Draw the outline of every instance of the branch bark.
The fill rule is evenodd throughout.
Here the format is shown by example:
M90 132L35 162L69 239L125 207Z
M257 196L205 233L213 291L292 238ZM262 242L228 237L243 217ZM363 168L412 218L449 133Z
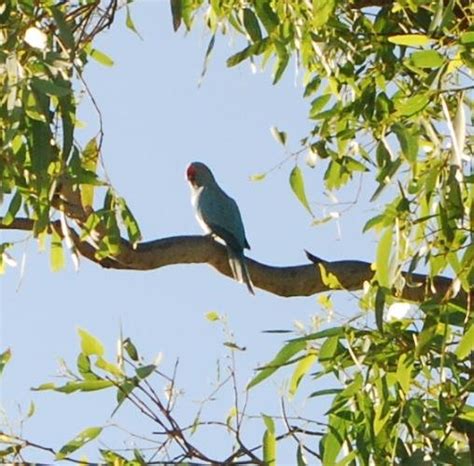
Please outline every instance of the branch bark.
M86 241L82 241L76 231L71 229L70 233L78 252L84 257L108 269L147 271L177 264L208 264L225 276L232 277L225 247L207 236L177 236L140 243L134 248L126 239L121 239L121 250L117 256L100 259L96 257L96 249ZM319 293L333 290L323 282L318 265L312 263L293 266L270 266L247 257L247 265L255 287L283 297L309 296ZM365 281L370 281L374 274L370 263L354 260L345 260L332 262L322 261L327 272L336 276L343 290L354 291L362 289ZM442 300L448 296L453 281L446 277L434 277L431 287L425 274L413 274L407 277L407 283L400 298L415 302L422 302L430 298ZM33 230L33 220L18 217L8 226L0 224L0 229L8 229L29 231ZM467 301L467 296L461 292L455 299L464 305ZM52 223L52 227L62 236L60 223L57 221Z

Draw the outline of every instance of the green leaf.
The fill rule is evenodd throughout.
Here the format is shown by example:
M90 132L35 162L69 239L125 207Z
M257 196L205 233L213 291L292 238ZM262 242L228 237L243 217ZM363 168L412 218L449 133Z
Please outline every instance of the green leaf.
M408 353L403 353L399 358L397 367L396 376L397 381L399 384L405 395L407 395L409 391L412 379L413 361L412 357Z
M132 248L136 248L137 244L142 239L142 235L137 221L133 215L130 209L126 203L125 199L118 197L117 200L120 207L120 212L123 223L127 231L127 235L129 240L132 244Z
M419 94L419 93L410 97L395 100L395 108L398 113L402 116L412 116L421 111L428 105L430 101L429 97L425 94Z
M438 68L442 66L444 62L443 56L438 52L434 50L424 50L422 51L417 51L413 53L410 57L410 61L416 66L420 68Z
M37 387L32 387L31 390L36 391L40 391L55 390L56 387L55 384L50 382L51 383L46 383L42 384Z
M51 142L53 138L49 124L38 121L30 120L31 128L31 136L28 141L29 142L33 168L36 173L46 173L49 165L53 158L53 152ZM45 214L49 223L49 208ZM49 101L49 97L43 96L45 101Z
M395 35L388 37L388 41L394 44L398 45L415 47L422 46L426 45L430 43L430 39L426 35L420 34L403 34L401 35Z
M381 214L374 217L373 217L366 222L363 228L363 233L367 232L368 231L373 228L377 227L382 224L383 226L383 224L386 219L385 215Z
M272 361L264 366L258 373L249 383L247 386L247 390L255 386L263 381L272 375L276 371L283 366L296 354L301 351L306 347L306 343L303 341L297 341L295 340L288 343L280 350Z
M118 409L131 392L139 385L139 379L135 377L134 378L125 380L125 381L117 386L117 405L114 410L113 415Z
M55 229L53 229L50 238L51 238L50 249L50 263L52 271L55 272L60 271L65 265L65 257L61 237Z
M303 453L303 449L301 445L302 444L298 444L297 453L297 466L307 466L308 464L308 463Z
M88 142L81 155L82 160L81 163L83 169L94 174L96 173L98 160L99 156L99 151L96 138L94 137ZM84 183L81 187L81 197L82 203L84 207L92 207L93 203L95 185L93 184Z
M74 104L72 95L68 95L59 99L60 110L61 114L62 128L63 136L62 153L62 157L64 161L68 160L71 150L73 146L74 136L74 125L73 120L75 116L76 109Z
M74 382L69 382L62 387L54 388L55 391L65 393L71 393L77 391L84 392L88 392L97 391L109 388L114 387L114 383L112 381L100 379L94 380L90 379L82 381Z
M36 411L36 407L33 401L31 401L29 407L27 414L27 418L31 418L35 413Z
M464 32L460 37L460 42L463 44L470 44L474 43L474 31L467 31L469 32Z
M269 34L271 34L273 30L277 27L279 23L279 19L271 7L271 3L267 0L256 0L254 4L257 15L260 20Z
M344 335L345 331L345 327L332 327L327 329L301 337L289 341L295 342L310 341L329 337L336 336L340 336Z
M318 356L312 352L299 361L293 373L292 377L290 381L289 391L290 395L294 396L300 383L303 378L308 372L316 361Z
M474 349L474 323L466 332L461 339L458 346L455 351L455 353L460 360L465 359Z
M313 15L312 26L317 29L325 25L328 21L334 10L335 4L335 0L313 0L312 4Z
M59 36L65 46L70 49L73 49L75 46L74 36L70 26L67 21L64 14L59 7L53 6L52 5L51 9L53 16L58 27L59 32Z
M243 20L244 26L252 41L256 42L262 40L262 35L259 23L257 18L252 10L246 7L243 11Z
M321 83L321 78L317 75L314 77L306 84L304 92L303 97L307 97L311 95L317 91Z
M171 10L172 14L173 28L175 32L178 30L181 24L182 20L182 0L170 0Z
M144 379L148 377L156 370L157 366L155 364L152 364L148 365L139 367L136 369L136 373L139 379Z
M142 37L138 31L136 27L132 18L129 6L127 4L126 9L126 27L136 34L139 38L143 40Z
M21 206L22 201L22 197L19 191L20 190L17 190L12 198L7 212L4 217L2 221L2 224L6 226L11 224L14 220Z
M402 160L399 156L396 160L387 162L386 166L382 169L377 177L377 181L379 181L379 185L378 187L370 199L370 202L372 202L377 199L377 198L389 183L392 178L398 170L402 164Z
M376 265L376 279L381 287L390 288L392 287L390 272L390 261L391 253L393 232L391 224L385 230L381 238L377 247L376 260L375 267Z
M114 61L107 55L103 52L97 49L93 48L90 45L85 47L86 52L96 61L101 64L105 66L110 67L114 65Z
M288 64L290 56L287 50L285 45L279 44L275 44L278 59L277 60L272 84L275 85L281 78Z
M264 432L263 439L263 459L266 466L276 466L276 443L275 430L273 420L269 416L265 416L264 421L267 427L266 431ZM268 422L270 419L271 423ZM270 428L268 427L270 423Z
M114 364L109 362L102 357L100 355L97 359L95 366L114 376L120 378L124 376L123 372L117 364Z
M332 274L333 273L328 272L322 263L318 263L317 265L318 265L320 271L321 279L324 285L330 288L331 289L339 289L337 290L344 289L342 285L339 281L336 275Z
M384 320L383 320L385 304L387 291L387 288L379 286L376 293L375 300L375 317L377 328L382 334L384 330L383 328Z
M336 353L338 348L339 340L339 336L332 336L334 337L327 338L321 346L319 353L319 361L322 362L332 360Z
M208 64L215 44L216 34L213 34L210 39L208 44L203 62L203 65L201 73L199 80L199 86L207 72Z
M211 322L215 322L221 320L221 317L217 312L213 311L209 311L211 312L207 312L205 316L207 320L208 320Z
M417 137L412 134L408 129L401 124L396 124L391 127L397 137L403 154L405 156L406 160L412 163L416 162L418 154L418 142Z
M322 464L327 465L336 465L336 460L342 447L342 443L339 434L340 426L344 421L340 418L334 415L330 415L329 420L328 431L323 438L323 452Z
M277 142L284 146L285 144L286 146L287 136L286 132L282 131L279 131L277 127L272 126L270 129L272 135Z
M336 395L342 392L342 389L323 389L312 393L308 396L311 398L321 396L332 395Z
M356 458L358 456L358 452L354 450L353 450L339 462L334 465L337 466L346 466L352 464L353 464L353 462Z
M8 349L2 353L0 353L0 376L1 376L6 365L10 360L11 358L11 354L12 354L10 349Z
M99 436L103 430L102 427L90 427L85 429L73 439L64 445L56 455L56 460L60 460L64 459L74 452L79 449L87 443L93 440Z
M322 94L314 99L311 104L311 107L309 115L311 119L318 115L323 108L325 108L328 103L331 99L331 94Z
M274 434L275 432L275 426L274 421L272 417L264 414L262 413L261 415L267 430L271 433Z
M252 175L250 177L250 180L255 182L264 180L266 176L266 173L262 173L258 174Z
M51 80L46 80L33 77L31 80L31 87L41 93L51 96L55 96L62 97L69 95L72 91L70 86L64 86L58 84L58 80L55 81ZM62 84L66 84L66 81L62 81Z
M301 169L296 165L291 172L289 180L291 188L296 196L302 204L313 217L313 214L310 207L306 196L303 175Z
M227 59L226 64L229 68L235 66L251 56L262 54L268 47L270 43L268 39L269 38L265 38L260 41L248 46L239 52L238 52Z
M124 348L129 356L133 361L138 361L139 357L138 352L135 346L130 339L131 338L126 338L123 343Z
M85 330L79 328L78 331L80 337L81 349L83 353L87 356L92 355L103 356L105 351L102 343L95 337L89 333Z

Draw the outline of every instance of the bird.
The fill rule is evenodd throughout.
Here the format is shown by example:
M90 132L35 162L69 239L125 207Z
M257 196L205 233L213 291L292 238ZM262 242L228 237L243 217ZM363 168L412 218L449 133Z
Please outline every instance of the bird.
M201 162L191 162L186 169L186 176L191 189L191 202L195 210L197 220L204 232L211 235L215 240L223 242L226 246L230 268L233 276L237 281L246 285L250 293L255 294L252 281L246 263L244 249L250 249L239 208L236 202L222 190L208 166Z

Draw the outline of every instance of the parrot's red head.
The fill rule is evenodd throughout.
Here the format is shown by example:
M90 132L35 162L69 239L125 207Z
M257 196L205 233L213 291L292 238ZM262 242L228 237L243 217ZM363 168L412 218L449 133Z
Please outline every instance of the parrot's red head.
M193 183L195 180L197 171L195 166L193 165L195 164L191 164L187 167L186 174L187 180L191 183Z
M215 183L214 177L212 173L208 167L204 164L200 162L192 162L187 168L186 173L186 177L190 184L194 187L198 187Z

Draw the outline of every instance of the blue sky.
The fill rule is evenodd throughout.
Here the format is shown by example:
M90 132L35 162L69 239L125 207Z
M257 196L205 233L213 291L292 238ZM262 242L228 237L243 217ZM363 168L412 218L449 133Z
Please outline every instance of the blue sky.
M219 37L202 85L198 83L209 35L200 23L191 34L173 33L168 2L139 2L132 6L132 14L143 41L126 29L122 14L111 31L105 33L95 46L115 59L112 69L91 62L86 77L104 117L103 161L114 187L128 202L140 224L145 240L185 234L201 234L193 213L184 171L190 161L199 160L209 164L221 186L239 203L251 247L250 257L271 265L294 265L305 262L304 248L329 260L348 259L372 260L373 238L361 236L362 225L372 214L365 200L372 192L362 189L362 204L342 216L340 238L335 223L312 227L310 217L292 194L287 180L294 162L288 162L259 183L250 181L250 175L265 172L286 158L285 150L273 140L269 130L272 125L288 132L290 150L299 150L298 140L307 134L310 125L306 119L308 104L302 97L301 76L289 69L281 83L272 87L270 70L253 73L247 64L227 70L224 59L239 49L237 36ZM218 359L224 367L229 361L221 325L206 321L205 314L211 310L227 316L237 343L248 350L236 354L238 379L242 389L252 376L254 368L273 357L285 337L261 333L266 329L293 329L295 320L309 325L312 316L326 317L315 297L283 299L259 290L254 298L241 286L204 265L178 265L148 272L106 271L83 259L78 273L74 271L70 259L66 269L58 273L50 272L48 252L39 252L35 240L20 242L12 254L19 263L25 253L26 265L21 281L18 269L9 269L1 281L0 348L12 347L13 359L5 371L1 387L2 404L12 425L18 429L18 405L25 411L33 399L37 412L23 427L24 436L38 443L58 448L88 425L105 425L114 406L113 392L82 395L30 392L30 387L56 379L59 357L73 367L79 348L77 327L85 328L103 341L112 360L121 325L147 359L163 354L162 370L170 371L179 357L178 386L185 391L179 410L183 424L191 423L200 401L213 390ZM285 377L276 377L253 390L248 413L280 414L279 401ZM305 169L309 197L316 213L322 217L321 203L329 203L321 183L323 167L319 165L313 170ZM156 429L133 409L124 408L113 421L145 435ZM293 402L296 412L315 418L328 408L328 399L315 399L302 404L303 396ZM97 129L95 113L85 97L80 117L88 126L78 131L77 138L84 143ZM208 417L224 420L232 405L232 392L228 390L209 406ZM357 301L345 295L337 301L337 312L351 316L357 311ZM247 431L252 445L260 441L264 423L258 420ZM216 449L216 433L198 432L204 449ZM111 427L104 436L115 447L124 446L120 439L127 438ZM280 461L292 462L294 446L282 447ZM25 238L25 234L2 233L2 241ZM343 192L340 201L354 200L354 188ZM305 391L326 388L328 382L320 381ZM92 461L95 448L84 448Z

